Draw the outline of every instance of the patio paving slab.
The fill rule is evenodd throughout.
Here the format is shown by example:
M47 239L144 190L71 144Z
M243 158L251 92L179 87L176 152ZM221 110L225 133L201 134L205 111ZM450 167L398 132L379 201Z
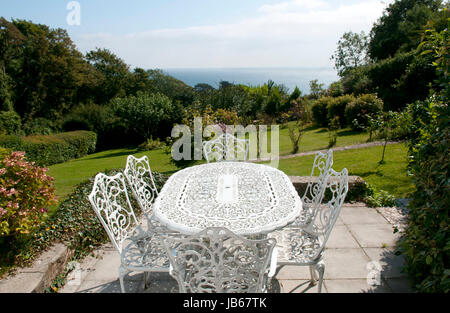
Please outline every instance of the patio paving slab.
M341 292L350 293L373 292L411 292L410 282L400 270L404 259L394 254L396 242L399 236L393 233L393 228L381 214L374 209L365 207L359 203L345 205L330 236L324 256L325 272L322 292ZM90 256L83 260L79 266L77 276L72 272L68 277L76 278L71 284L67 283L59 292L88 292L113 293L120 292L120 286L118 276L118 268L120 264L120 254L109 244L96 251L96 257ZM285 266L280 268L273 280L273 292L291 293L312 292L317 292L317 285L309 286L310 275L308 266ZM125 288L127 292L143 292L147 293L170 292L178 292L178 283L167 273L151 273L149 289L143 290L143 273L131 273L125 277ZM380 286L372 286L368 284L367 278L374 267L369 264L374 261L379 262L381 269Z
M331 233L327 243L326 246L329 248L360 248L359 244L358 243L354 237L349 231L346 225L335 225Z
M395 256L395 249L391 248L364 248L365 253L367 254L372 261L378 262L381 267L381 275L385 278L396 278L407 277L406 273L402 273L404 262L404 257L400 255L401 256Z
M343 207L341 211L339 216L342 220L344 224L348 225L353 224L351 225L360 224L384 224L388 225L388 221L375 209L366 207Z
M279 280L278 282L280 286L280 292L283 293L317 293L318 291L318 284L316 283L315 285L311 285L309 280ZM322 287L322 292L326 294L327 290L325 284L323 284Z
M377 286L373 286L369 285L365 279L340 279L338 280L327 280L326 285L328 293L352 293L356 292L363 293L391 293L392 291L390 287L384 282L381 282L381 285Z
M350 231L358 242L363 248L372 248L393 247L395 246L398 239L399 239L399 235L393 233L393 228L391 224L349 224L348 227Z
M327 249L324 255L325 269L325 273L324 275L325 279L349 279L366 278L369 272L367 265L370 261L370 260L361 248L355 249L343 248L345 249Z

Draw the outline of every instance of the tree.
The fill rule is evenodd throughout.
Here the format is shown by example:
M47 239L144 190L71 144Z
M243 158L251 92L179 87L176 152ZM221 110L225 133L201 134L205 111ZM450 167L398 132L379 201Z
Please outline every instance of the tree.
M331 59L335 61L335 68L337 71L339 76L343 77L350 70L368 63L367 51L368 43L368 39L363 30L360 34L351 32L345 32L338 42L337 49Z
M305 126L311 123L311 115L308 109L308 105L307 101L302 99L303 100L294 100L291 109L288 113L295 121L291 123L288 123L288 127L289 137L291 141L292 145L292 153L294 154L298 152L299 148L299 144L304 132Z
M309 82L310 90L310 96L314 99L318 99L320 95L324 92L324 84L318 82L318 79L314 79L316 80L312 80Z
M154 91L154 87L147 71L141 68L135 68L133 72L130 75L126 85L126 92L127 96L130 95L135 95L139 92L150 92Z
M184 107L191 105L194 101L195 97L195 93L192 87L187 85L183 82L171 76L166 74L162 70L156 69L154 70L149 70L147 71L149 75L154 92L158 92L163 94L170 98L174 102L180 102Z
M81 84L83 79L82 70L85 64L81 54L76 49L66 31L62 29L50 29L48 26L21 20L13 20L12 24L17 28L23 38L18 51L6 68L8 74L14 83L14 108L26 122L30 122L36 117L44 117L53 121L58 120L69 109L72 104L78 88Z
M173 123L178 121L173 121L173 111L179 108L173 107L171 100L166 96L160 93L153 93L151 94L139 92L136 96L132 96L121 98L116 98L111 101L111 106L114 114L122 120L128 130L130 137L135 137L140 143L154 135L159 135L159 131L166 131L172 127Z
M105 104L115 97L124 97L126 94L126 87L129 76L130 78L129 68L127 64L108 49L99 49L93 50L87 53L85 57L88 62L101 74L100 79L100 84L94 89L96 103L101 104Z
M204 83L200 83L195 85L194 90L199 93L205 93L210 92L215 90L215 88L208 84Z
M16 59L20 52L20 46L23 42L24 38L15 25L9 22L1 16L0 21L0 110L9 111L13 110L13 82L8 72L11 72L10 68L6 67L14 67L18 65L11 61Z
M421 33L427 21L433 13L438 12L442 2L441 0L398 0L388 6L380 19L373 26L370 33L370 40L368 46L369 55L372 60L377 61L392 57L399 51L400 47L410 47L415 48L419 43L420 38L416 35Z

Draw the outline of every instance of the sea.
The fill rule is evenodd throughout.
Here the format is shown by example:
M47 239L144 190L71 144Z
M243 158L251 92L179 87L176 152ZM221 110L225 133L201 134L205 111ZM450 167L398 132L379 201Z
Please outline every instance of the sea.
M176 78L193 87L197 84L202 83L206 83L216 88L218 87L221 81L226 81L237 84L244 84L250 86L255 86L262 85L270 80L274 81L277 84L283 84L292 92L297 87L301 90L304 95L310 93L309 81L316 79L326 88L333 82L337 81L338 77L335 69L320 67L318 68L210 68L206 69L184 68L179 68L163 69L164 72Z

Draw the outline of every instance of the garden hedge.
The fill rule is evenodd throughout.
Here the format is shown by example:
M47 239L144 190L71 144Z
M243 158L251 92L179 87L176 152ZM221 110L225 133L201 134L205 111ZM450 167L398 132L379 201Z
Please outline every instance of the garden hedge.
M95 151L97 139L96 133L88 131L76 131L49 135L36 135L24 137L13 135L0 135L0 147L8 148L17 151L25 151L29 161L33 161L39 166L48 166L84 156Z

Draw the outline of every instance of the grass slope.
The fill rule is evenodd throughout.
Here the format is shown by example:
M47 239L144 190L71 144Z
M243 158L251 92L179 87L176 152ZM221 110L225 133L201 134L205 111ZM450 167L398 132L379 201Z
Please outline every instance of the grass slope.
M334 152L334 161L333 168L338 171L342 170L344 167L348 169L350 175L354 175L362 177L365 181L379 189L385 190L399 198L408 197L408 194L414 191L414 186L411 180L407 175L406 167L407 165L407 149L404 144L387 145L385 159L386 164L377 163L381 160L382 150L382 146ZM309 176L314 159L314 156L307 156L281 160L278 168L290 176Z

